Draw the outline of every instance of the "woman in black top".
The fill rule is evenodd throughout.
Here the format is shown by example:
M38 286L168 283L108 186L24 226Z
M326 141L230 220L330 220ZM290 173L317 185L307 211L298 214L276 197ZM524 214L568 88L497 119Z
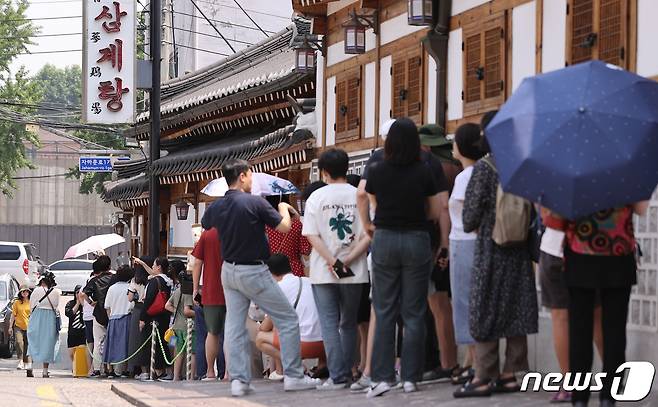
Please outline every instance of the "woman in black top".
M74 362L74 358L75 348L81 345L85 345L86 341L83 316L83 305L84 297L80 295L81 285L76 285L74 289L74 299L67 302L65 309L65 314L68 319L68 326L67 345L71 362Z
M404 331L401 376L405 392L415 391L422 374L427 290L433 261L427 220L438 221L439 209L438 186L429 168L420 161L420 141L415 124L407 118L397 119L391 127L385 145L385 159L370 168L366 188L371 205L375 210L374 236L372 244L373 290L372 300L377 321L371 369L373 384L368 397L377 396L386 392L395 380L394 359L394 337L396 320L399 314L404 321Z
M151 323L155 321L159 333L160 343L156 343L155 362L155 372L150 372L153 378L165 380L172 380L173 376L164 372L167 367L163 354L163 350L169 360L170 358L168 343L164 339L165 333L169 326L171 313L163 308L157 315L151 316L147 312L156 300L157 295L160 291L164 292L167 300L171 296L173 284L173 282L167 274L169 263L165 257L158 257L154 262L150 274L153 276L147 282L143 308L140 317L140 329L143 331L151 332ZM154 336L151 341L158 340Z

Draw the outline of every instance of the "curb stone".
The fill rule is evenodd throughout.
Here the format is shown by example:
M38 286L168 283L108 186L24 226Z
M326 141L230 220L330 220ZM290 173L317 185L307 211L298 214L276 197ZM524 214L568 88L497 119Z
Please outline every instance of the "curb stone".
M111 391L116 394L121 398L137 407L172 407L170 404L163 402L136 390L129 385L121 384L113 384L111 387Z

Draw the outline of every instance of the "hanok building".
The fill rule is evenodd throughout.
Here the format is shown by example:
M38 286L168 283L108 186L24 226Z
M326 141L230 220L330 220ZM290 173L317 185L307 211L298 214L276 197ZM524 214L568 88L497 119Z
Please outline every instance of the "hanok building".
M161 218L160 253L175 256L185 255L193 244L191 226L199 221L207 204L214 199L200 192L210 180L221 177L221 165L229 159L238 158L249 160L255 171L271 173L289 179L300 187L309 179L308 171L299 167L313 158L314 134L315 74L295 69L295 51L292 46L295 38L308 33L311 24L306 20L296 18L291 26L259 43L207 68L162 84L161 137L162 158L156 160L152 169L159 178ZM143 254L148 246L148 210L149 197L146 158L119 163L115 167L119 180L106 184L104 199L112 202L127 214L125 223L129 225L133 253ZM149 140L149 114L145 113L139 116L136 125L125 134L142 142Z
M372 149L384 145L378 136L380 126L390 118L408 116L418 124L438 123L452 133L462 123L479 121L484 112L498 108L527 77L593 59L599 59L658 80L658 56L654 42L658 35L658 1L650 0L292 0L294 10L312 20L312 32L322 39L322 52L316 52L318 128L316 142L319 149L335 146L347 150L351 158L351 171L359 174ZM630 359L658 362L658 343L654 340L658 327L658 204L654 196L647 216L637 219L637 235L645 254L638 272L638 285L633 291L630 306L628 348ZM539 340L550 340L550 321L541 317L540 336L532 340L536 355L532 368L557 368L553 352L544 352L535 345Z

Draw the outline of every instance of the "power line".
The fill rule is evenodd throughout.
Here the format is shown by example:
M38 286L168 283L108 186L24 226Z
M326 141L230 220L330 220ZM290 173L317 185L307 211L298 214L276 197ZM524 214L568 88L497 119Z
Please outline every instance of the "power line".
M195 4L197 8L204 17L202 17L187 13L179 11L174 11L174 13L187 16L194 18L200 19L204 19L209 22L212 22L224 24L231 26L237 27L250 30L260 31L256 28L244 25L234 23L229 21L217 20L207 18L203 12L201 11L193 0L189 0ZM265 30L266 33L270 34L274 34L274 31Z
M59 177L63 177L70 175L67 173L64 173L60 174L52 174L48 175L32 176L28 176L12 177L12 180L16 180L37 179L52 178Z
M233 47L226 39L222 34L206 15L205 15L201 9L196 3L194 0L190 0L194 6L208 23L210 24L217 33L224 41L234 54L236 51ZM197 18L199 17L190 14L184 13L179 13L185 15L187 15Z
M11 54L14 55L29 55L44 54L65 53L76 52L80 52L83 50L81 49L70 49L68 50L62 50L42 51L26 52Z
M0 24L6 22L14 22L29 21L48 20L69 19L82 18L82 16L61 16L57 17L50 17L28 18L6 19L0 20Z
M4 37L0 37L0 39L6 40L7 39L14 39L29 38L46 37L50 37L67 36L82 35L81 31L76 33L67 33L49 34L45 34L31 35L26 37L8 36Z
M187 29L180 27L173 27L165 25L163 27L172 28L175 30L177 30L191 33L209 37L214 38L221 39L221 37L214 35L210 34ZM249 42L240 40L232 39L227 39L228 41L247 45L253 45L255 44ZM177 46L179 45L178 43Z
M253 19L245 9L241 6L237 0L233 0L234 2L240 9L249 19L266 37L270 37L269 36Z
M187 46L180 44L176 44L177 47L181 47L195 50L205 52L222 56L230 56L227 54L219 52L203 49L198 48L189 46ZM163 41L163 43L171 45L173 45L173 42Z

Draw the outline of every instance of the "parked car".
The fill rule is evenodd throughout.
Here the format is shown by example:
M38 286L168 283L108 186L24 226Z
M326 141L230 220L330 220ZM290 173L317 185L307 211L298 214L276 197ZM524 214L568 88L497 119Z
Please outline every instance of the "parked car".
M2 274L0 277L0 358L8 358L12 357L14 350L14 336L9 334L11 316L12 310L12 306L17 297L19 286L18 282L11 274Z
M77 259L68 259L64 260L60 260L53 263L49 266L49 271L55 275L57 286L63 293L68 293L72 294L76 285L80 285L84 287L92 271L93 260Z
M31 289L36 286L39 274L40 264L40 259L37 253L36 247L32 243L10 242L4 242L0 241L0 274L8 273L16 279L19 283L26 283Z

